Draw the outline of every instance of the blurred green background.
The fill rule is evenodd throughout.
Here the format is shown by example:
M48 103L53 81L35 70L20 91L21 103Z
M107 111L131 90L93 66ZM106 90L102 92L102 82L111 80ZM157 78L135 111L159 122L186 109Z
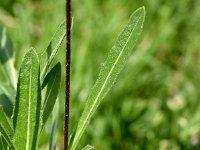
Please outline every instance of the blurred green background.
M135 49L122 73L121 73L112 90L103 101L87 129L87 133L82 138L80 148L87 144L94 145L97 150L124 149L128 149L139 150L143 149L154 150L158 149L163 150L183 150L200 149L200 21L200 1L196 0L96 0L86 0L82 1L74 0L73 5L74 26L72 32L72 74L71 115L72 131L79 118L89 92L96 80L100 69L101 63L105 61L109 50L114 43L118 35L126 24L130 15L139 7L145 5L146 9L146 19L141 39L138 45Z
M196 0L134 0L72 0L72 14L73 18L72 39L71 64L71 95L70 118L70 134L73 134L90 90L95 82L101 65L105 60L110 49L114 43L118 35L126 24L130 15L139 7L145 5L146 9L146 20L144 26L144 30L138 44L130 58L125 68L119 77L111 91L105 98L93 118L86 132L82 138L78 150L88 144L93 145L97 150L126 149L140 150L142 149L153 150L157 149L162 150L191 150L200 149L200 21L200 1ZM18 70L24 54L30 46L36 47L39 52L43 51L47 46L55 30L65 17L65 0L34 0L30 1L10 0L0 3L0 23L7 27L14 44L15 52L15 64ZM58 145L58 149L62 149L63 141L63 112L64 107L63 103L64 99L64 68L63 69L63 84L60 95L61 114L57 141ZM65 61L65 46L64 43L57 56L57 60L61 61L64 67ZM48 126L46 132L41 139L41 149L45 149L48 141Z

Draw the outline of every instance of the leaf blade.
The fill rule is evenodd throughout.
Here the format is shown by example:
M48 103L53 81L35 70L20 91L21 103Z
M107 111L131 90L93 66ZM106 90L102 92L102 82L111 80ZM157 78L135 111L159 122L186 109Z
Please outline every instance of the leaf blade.
M13 121L14 129L15 133L13 138L16 149L25 149L27 150L36 149L40 118L41 104L40 84L40 80L39 75L40 74L39 67L39 59L34 49L32 48L25 56L20 69L20 73L18 81L17 93L15 106L14 110Z
M47 61L43 67L41 67L41 80L43 83L43 80L53 60L58 51L59 48L63 40L66 35L66 21L62 22L61 24L56 31L54 35L47 48L42 54L40 58L42 62L46 62Z
M54 106L59 92L61 80L61 64L60 62L56 64L47 75L44 80L42 87L43 89L46 85L47 87L47 89L45 98L43 108L43 116L42 114L43 126L44 126L53 109Z
M72 145L71 149L74 150L76 147L85 129L91 118L101 101L111 88L117 77L123 68L131 51L136 44L137 41L141 33L145 16L145 9L146 8L142 7L138 9L131 15L131 16L128 24L119 36L114 47L111 50L108 55L108 57L103 67L101 68L99 76L87 99L87 104L86 102L85 108L78 124L77 130Z

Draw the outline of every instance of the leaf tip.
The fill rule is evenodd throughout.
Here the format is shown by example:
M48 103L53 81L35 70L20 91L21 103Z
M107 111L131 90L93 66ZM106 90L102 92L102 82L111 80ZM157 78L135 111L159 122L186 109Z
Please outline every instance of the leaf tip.
M141 7L144 15L145 17L146 11L145 6L143 6Z
M39 62L39 58L35 48L33 47L31 47L25 55L24 60L26 60L30 58L35 58L33 59L38 61L36 62Z
M138 12L139 12L143 14L144 17L145 15L145 10L146 12L145 6L143 6L139 8L135 11Z
M145 10L145 6L142 6L141 8L144 12Z
M33 55L37 55L36 49L33 47L32 46L29 50L29 52L35 54Z

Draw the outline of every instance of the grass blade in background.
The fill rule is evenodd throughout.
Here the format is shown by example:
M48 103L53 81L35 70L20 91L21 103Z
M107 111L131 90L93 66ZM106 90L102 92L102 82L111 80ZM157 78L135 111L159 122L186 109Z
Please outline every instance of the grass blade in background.
M14 136L13 138L16 149L21 150L32 150L36 149L37 145L37 141L38 133L40 122L41 100L40 87L40 83L39 70L40 70L38 57L34 49L32 48L25 56L20 69L20 73L18 81L17 93L13 119L14 131Z
M0 94L0 108L1 106L8 117L11 117L13 112L13 106L14 108L13 104L7 95L3 94Z
M56 150L56 136L58 125L58 120L59 120L57 116L54 121L51 133L50 138L49 146L49 150Z
M2 67L1 69L3 74L8 80L12 86L16 89L17 80L16 77L16 71L14 67L13 58L12 60L13 55L14 51L13 53L13 48L11 40L8 35L5 28L2 28L0 25L0 67Z
M90 93L89 98L88 96L87 102L82 115L78 124L75 136L72 145L71 150L75 150L79 141L89 122L92 116L96 110L101 101L111 88L117 77L123 68L132 50L136 44L137 41L141 33L143 27L143 23L145 18L145 8L141 7L132 14L131 16L128 24L119 36L114 46L111 50L106 61L100 71L99 77L98 78L93 88Z
M51 129L52 127L51 132L51 133L49 141L49 150L56 150L57 133L58 129L59 120L60 112L59 114L60 109L58 108L60 108L59 103L61 101L57 100L53 109L53 111L51 117L51 121L50 119L51 123ZM53 123L53 127L52 125Z
M0 106L2 106L4 111L5 112L7 116L11 117L13 110L14 94L15 96L14 91L12 87L5 84L0 84Z
M53 109L54 106L59 92L61 79L61 64L59 63L57 63L51 70L47 75L44 80L42 87L43 89L46 85L47 87L44 103L43 106L43 116L42 114L43 126L44 126Z
M4 94L8 96L12 103L13 102L16 100L14 100L15 98L15 93L13 88L7 84L1 83L0 86L0 94Z
M63 40L66 35L66 21L64 21L59 27L54 35L47 48L41 55L40 59L43 64L44 62L44 66L41 66L41 82L43 82L43 80L53 60Z
M7 141L8 145L11 145L9 146L14 147L12 141L11 136L13 136L13 129L11 125L11 123L6 116L4 112L2 107L0 105L0 131L5 140Z

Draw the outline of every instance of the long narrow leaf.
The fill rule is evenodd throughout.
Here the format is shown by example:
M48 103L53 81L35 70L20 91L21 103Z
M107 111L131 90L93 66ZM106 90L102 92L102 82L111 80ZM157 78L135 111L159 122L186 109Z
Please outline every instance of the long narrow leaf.
M42 63L43 62L45 64L43 68L43 66L41 66L41 82L43 82L43 80L53 60L63 40L66 35L66 21L64 21L59 27L54 35L47 48L47 50L45 50L42 54L40 58Z
M13 147L13 145L11 137L12 137L14 132L13 133L13 129L11 123L6 116L4 112L2 107L0 105L0 131L4 138L11 147Z
M86 105L82 115L78 124L74 140L73 141L71 149L73 150L77 148L76 147L92 116L96 110L101 101L111 88L117 77L123 68L132 50L135 46L138 39L141 33L143 27L143 23L145 18L145 8L141 7L133 13L131 17L128 24L123 31L119 36L114 46L111 50L106 61L100 71L99 77L98 78L93 88L90 93L89 97L88 97Z
M47 87L44 103L43 108L43 113L42 117L43 123L43 127L46 122L52 111L56 101L59 91L60 87L61 75L61 64L59 63L57 63L47 75L44 80L42 87L43 89L46 85Z
M32 48L25 56L20 69L20 73L18 81L17 93L13 119L14 131L15 131L13 139L17 150L33 150L37 148L37 141L38 133L40 122L41 100L40 87L40 80L39 75L40 71L39 64L39 60L37 55L34 49Z

